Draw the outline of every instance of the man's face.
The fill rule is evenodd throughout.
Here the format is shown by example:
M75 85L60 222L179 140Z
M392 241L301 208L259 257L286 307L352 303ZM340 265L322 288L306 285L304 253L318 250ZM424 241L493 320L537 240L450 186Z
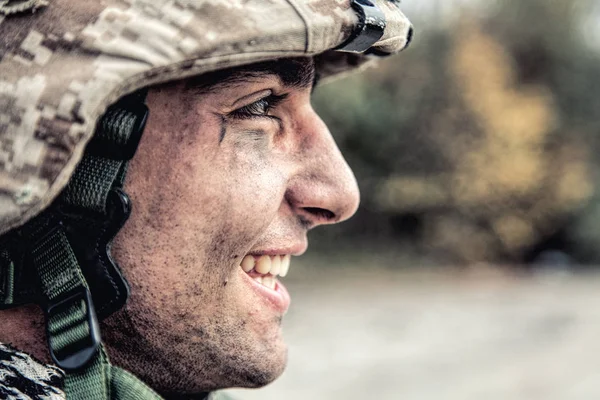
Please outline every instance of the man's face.
M212 77L217 83L202 87L191 81L151 89L146 100L151 114L139 150L131 163L125 188L132 198L134 209L130 219L115 241L113 252L132 288L131 298L125 309L108 320L103 332L112 358L163 392L191 392L236 386L252 387L267 384L281 374L286 362L286 348L282 339L280 323L289 305L289 296L281 283L272 279L267 267L283 263L291 256L303 254L307 247L306 231L318 225L339 222L351 216L357 208L359 196L355 180L325 125L312 109L310 101L314 70L310 59L274 62Z

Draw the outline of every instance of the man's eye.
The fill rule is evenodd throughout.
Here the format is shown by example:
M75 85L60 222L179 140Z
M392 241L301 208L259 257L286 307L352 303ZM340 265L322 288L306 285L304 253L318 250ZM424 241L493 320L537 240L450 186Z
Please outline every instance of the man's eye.
M253 103L233 111L231 115L238 118L249 118L257 116L262 116L267 115L272 106L266 99L262 99Z
M278 96L272 94L266 97L248 105L240 108L229 113L230 117L242 119L252 118L257 117L262 117L269 116L269 111L271 110L285 98L285 96Z

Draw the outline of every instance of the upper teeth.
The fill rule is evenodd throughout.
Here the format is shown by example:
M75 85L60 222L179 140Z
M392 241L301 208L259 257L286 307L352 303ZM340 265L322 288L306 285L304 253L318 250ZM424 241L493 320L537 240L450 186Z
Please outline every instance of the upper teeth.
M291 256L289 255L275 255L277 256L262 255L257 258L251 255L246 255L240 265L245 272L249 272L254 269L257 273L264 275L270 274L274 276L278 275L284 278L287 274L289 269Z

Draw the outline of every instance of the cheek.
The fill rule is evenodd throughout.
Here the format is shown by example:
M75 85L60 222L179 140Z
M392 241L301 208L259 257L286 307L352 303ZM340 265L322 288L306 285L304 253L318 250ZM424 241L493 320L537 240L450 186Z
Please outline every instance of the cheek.
M126 237L135 237L134 244L155 265L166 280L174 280L184 272L192 274L202 274L210 270L212 276L217 269L225 272L234 264L232 260L246 253L277 216L285 192L286 176L283 161L272 154L267 146L258 146L248 143L237 146L226 140L220 144L210 137L219 138L214 127L215 134L187 132L185 137L191 140L174 141L169 135L162 134L167 128L149 132L131 164L126 189L130 194L134 204L134 210Z
M232 232L245 235L252 242L258 238L276 217L285 193L286 183L285 174L275 158L271 158L251 153L243 153L232 159L231 172L227 177L226 189L229 206L225 219Z
M175 241L174 245L179 256L188 258L203 257L212 264L226 267L222 263L245 254L265 231L277 216L286 188L286 174L280 161L262 148L253 147L240 149L223 146L214 150L215 158L199 157L198 154L211 154L201 150L195 152L191 151L180 159L179 167L161 181L162 188L161 195L153 197L155 206L149 208L149 215L156 215L160 220L160 233L168 240Z

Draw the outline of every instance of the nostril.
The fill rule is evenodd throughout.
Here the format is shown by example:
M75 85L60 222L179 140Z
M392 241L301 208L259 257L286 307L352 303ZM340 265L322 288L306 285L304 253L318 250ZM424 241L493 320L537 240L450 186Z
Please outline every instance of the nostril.
M314 207L304 207L303 209L310 214L316 217L320 221L332 221L335 219L336 215L331 211L326 209Z
M414 35L414 30L412 26L411 26L407 34L406 43L403 49L404 49L408 48L413 39Z

